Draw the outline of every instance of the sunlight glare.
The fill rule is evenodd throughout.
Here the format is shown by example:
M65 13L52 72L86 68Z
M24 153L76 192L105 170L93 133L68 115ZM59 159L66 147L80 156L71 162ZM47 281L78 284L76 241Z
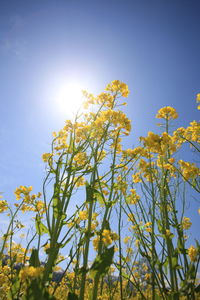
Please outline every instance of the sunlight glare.
M57 105L59 109L60 110L64 113L68 115L71 115L76 113L81 107L81 105L84 100L84 98L82 94L82 90L84 89L82 85L78 83L74 82L71 82L64 85L62 85L59 87L58 88L56 98Z

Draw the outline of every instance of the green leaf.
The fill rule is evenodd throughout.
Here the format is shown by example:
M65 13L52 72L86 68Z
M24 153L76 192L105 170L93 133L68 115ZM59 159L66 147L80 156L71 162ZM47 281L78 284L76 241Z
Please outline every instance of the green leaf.
M106 248L104 252L100 255L97 256L92 265L90 269L90 274L93 278L96 276L97 272L100 276L105 274L108 272L109 268L112 263L114 254L114 246L110 247L112 248Z
M195 279L196 274L195 269L195 265L192 263L190 263L188 271L188 274L187 274L189 278L194 279Z
M167 257L163 265L164 267L165 273L168 274L168 268L169 262Z
M196 245L196 247L200 255L200 245L198 241L198 240L195 239Z
M162 300L162 297L157 294L155 294L155 300Z
M55 197L53 199L53 212L55 219L57 219L59 215L59 208L60 204L59 206L60 201L59 198Z
M99 203L100 204L105 204L105 201L103 196L102 193L101 193L97 190L95 188L94 193L94 197Z
M130 278L130 276L124 272L122 270L122 277L129 280Z
M175 268L178 266L178 260L176 256L173 256L172 259L172 267Z
M68 295L68 296L67 300L78 300L78 296L74 293L69 292Z
M31 256L29 262L30 266L37 267L41 266L40 265L40 264L39 258L38 251L37 249L32 249L32 251Z
M37 215L36 217L35 224L36 230L39 235L44 235L42 234L48 233L49 235L49 232L46 226L41 222L41 218Z
M15 299L16 299L16 298L20 288L20 284L21 284L19 279L18 276L16 276L12 279L12 283L11 288L8 292L8 296L7 294L8 300Z
M56 300L56 298L48 293L48 292L42 284L40 280L38 279L34 279L36 280L32 280L30 284L28 285L24 295L23 294L22 300Z

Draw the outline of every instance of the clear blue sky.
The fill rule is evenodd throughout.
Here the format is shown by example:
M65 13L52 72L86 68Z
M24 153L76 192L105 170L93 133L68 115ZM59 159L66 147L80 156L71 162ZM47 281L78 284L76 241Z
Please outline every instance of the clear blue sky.
M131 91L126 112L132 120L133 132L128 143L129 147L136 143L137 139L140 135L146 135L149 130L154 130L156 121L154 117L158 109L169 104L176 108L180 117L177 121L177 126L187 126L190 121L199 119L195 101L196 94L200 91L200 1L190 0L126 0L122 1L112 0L60 0L10 1L0 1L0 101L1 106L0 131L0 191L4 192L5 198L12 202L14 198L12 192L18 185L33 185L35 192L41 191L41 183L44 176L44 166L41 160L42 153L48 151L51 138L51 132L62 127L64 119L59 113L56 102L52 102L52 94L57 84L65 78L88 82L93 88L93 92L100 92L109 81L119 79L127 83ZM197 209L200 204L191 201L191 206L195 205L193 219L198 223Z

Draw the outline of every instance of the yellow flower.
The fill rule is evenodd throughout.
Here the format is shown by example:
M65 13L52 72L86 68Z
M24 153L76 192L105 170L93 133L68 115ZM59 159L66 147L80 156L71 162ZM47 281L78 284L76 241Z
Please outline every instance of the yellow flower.
M178 115L176 111L173 107L167 106L162 108L158 111L158 112L156 116L156 118L162 118L167 120L174 119L178 118Z
M88 218L88 214L86 210L84 211L79 211L79 219L82 220L87 220Z
M36 268L32 266L27 266L29 267L24 267L24 268L20 270L20 272L19 276L22 281L23 281L29 278L29 279L33 279L39 277L42 272L44 268L42 267L38 267Z
M175 162L175 159L173 158L169 158L168 161L171 165L172 164Z
M181 127L179 128L173 132L173 136L172 138L174 142L175 144L176 142L176 145L180 147L181 146L184 141L185 143L185 138L184 140L186 133L186 129L183 127Z
M119 239L119 237L117 233L113 232L112 231L111 236L112 240L114 241Z
M6 200L0 200L0 213L4 212L4 211L8 210L8 204Z
M141 197L137 194L135 189L130 189L131 194L127 197L127 202L130 204L137 204L140 198Z
M185 230L190 228L192 224L193 223L189 220L191 219L187 217L183 217L182 224L182 228L185 229Z
M95 230L98 225L98 221L95 221L95 222L91 224L91 229L92 231Z
M36 210L39 211L40 211L44 209L44 205L45 205L43 201L37 201L36 204Z
M184 179L188 180L190 179L194 179L200 175L200 169L197 167L195 163L186 162L182 160L179 160L180 169L182 174L184 178Z
M124 243L127 244L129 242L130 238L130 236L128 236L124 238Z
M141 182L142 181L140 177L140 174L138 173L133 175L132 176L133 182L136 183Z
M29 194L32 190L32 186L28 187L24 186L19 186L21 187L16 188L14 193L16 197L16 200L20 200L21 196L22 193L25 197L25 201L28 202L30 201L30 197Z
M188 255L191 261L194 262L196 261L198 253L198 250L192 245L188 250Z
M92 241L94 249L97 251L98 249L99 242L100 238L101 237L97 236L92 240L94 241Z
M150 280L151 278L151 274L150 273L146 273L145 276L145 280Z
M75 273L73 272L69 273L67 273L67 277L71 280L73 280L75 276Z
M115 80L113 81L109 84L107 85L106 90L107 91L116 92L120 93L123 97L128 97L129 93L128 85L124 84L126 83L120 82L119 80Z
M144 262L142 265L143 270L146 272L148 271L148 267Z
M175 237L174 236L169 229L166 229L165 233L166 237L171 238Z
M87 156L85 152L80 152L78 153L74 156L74 160L76 164L76 165L80 166L84 166L87 162Z
M43 248L43 249L45 253L50 247L50 243L48 243L44 245Z
M33 211L36 209L32 206L24 203L21 207L20 210L23 212L21 213L25 213L27 211Z
M103 239L102 237L102 240L106 246L111 245L113 241L112 242L111 234L110 230L104 229L102 235Z
M44 153L42 156L42 158L44 162L48 162L53 155L50 153Z
M127 254L129 255L133 254L133 249L130 247L129 246L126 250Z
M77 180L76 183L76 187L79 187L85 185L85 181L86 182L83 176L82 176L78 178L74 178Z
M196 97L196 102L199 103L200 101L200 93L198 93ZM200 110L200 105L198 105L197 109Z
M151 229L152 223L153 222L146 222L148 223L144 224L145 228L146 231L150 233L152 232L152 227Z

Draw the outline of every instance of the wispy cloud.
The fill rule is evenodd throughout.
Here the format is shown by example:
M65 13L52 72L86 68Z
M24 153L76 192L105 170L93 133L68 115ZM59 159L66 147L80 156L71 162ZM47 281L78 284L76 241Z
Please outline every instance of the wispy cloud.
M20 15L16 14L12 15L11 15L7 22L6 27L6 29L1 33L2 37L0 40L0 51L4 53L4 54L8 54L13 55L20 59L24 59L25 58L26 50L26 40L21 36L21 32L25 25L25 21L24 20Z

